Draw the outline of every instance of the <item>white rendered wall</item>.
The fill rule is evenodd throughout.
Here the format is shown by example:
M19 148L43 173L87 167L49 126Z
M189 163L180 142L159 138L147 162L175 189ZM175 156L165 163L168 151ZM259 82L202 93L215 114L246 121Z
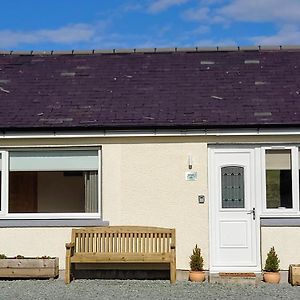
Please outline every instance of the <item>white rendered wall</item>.
M189 142L178 143L177 139L167 143L163 141L147 143L147 140L138 139L138 143L134 142L126 144L122 143L102 143L102 199L103 221L109 221L110 225L140 225L176 228L177 248L177 269L189 269L189 258L196 243L200 246L203 252L206 268L208 268L208 205L207 201L203 204L198 204L198 194L204 194L207 200L207 143ZM65 243L70 241L71 235L71 228L53 228L0 228L0 253L4 253L8 256L14 256L18 254L26 256L41 256L46 255L59 257L61 270L65 268ZM193 182L185 181L185 173L188 169L188 155L192 155L193 165L192 171L198 172L198 180Z
M208 213L207 190L207 142L280 142L287 142L299 141L299 136L291 136L277 137L216 137L136 138L123 138L53 139L1 140L0 146L13 147L18 145L31 147L37 145L97 145L102 146L102 192L103 220L109 221L111 225L147 225L152 226L175 227L177 235L177 269L188 269L189 256L196 242L202 248L205 261L205 267L208 268ZM60 257L60 268L65 269L65 243L70 241L71 228L51 228L0 228L0 252L12 257L18 254L29 256L40 256L45 255L56 256ZM290 263L300 263L299 243L300 239L300 228L270 228L262 227L262 260L264 264L266 254L270 247L274 245L281 260L281 269L287 269ZM184 176L188 168L188 155L192 155L193 161L193 171L198 171L198 180L194 182L186 182ZM203 194L206 198L205 204L198 204L197 198L198 194Z
M262 264L262 268L264 268L266 257L268 252L272 246L274 246L280 260L280 270L287 270L290 264L300 264L300 227L261 227L261 234Z
M28 257L48 256L55 257L59 257L59 269L65 269L65 243L70 241L71 233L71 229L67 228L51 228L0 228L0 253L4 253L7 257L8 256L12 257L18 255L22 255Z
M109 221L111 225L135 225L156 226L176 228L177 262L177 269L189 269L189 257L196 242L203 251L206 269L208 265L208 203L198 204L198 195L203 194L207 199L207 145L203 143L140 143L138 144L116 144L104 145L102 149L103 191L103 219ZM198 180L191 182L185 180L185 172L189 171L188 166L188 158L190 154L193 161L193 171L198 172Z

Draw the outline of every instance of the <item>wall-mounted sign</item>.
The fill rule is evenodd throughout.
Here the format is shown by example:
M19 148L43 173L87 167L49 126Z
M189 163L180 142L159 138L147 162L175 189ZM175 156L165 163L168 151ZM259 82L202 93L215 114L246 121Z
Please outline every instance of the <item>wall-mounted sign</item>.
M185 173L185 180L188 181L196 181L197 179L197 172L193 171L189 171Z

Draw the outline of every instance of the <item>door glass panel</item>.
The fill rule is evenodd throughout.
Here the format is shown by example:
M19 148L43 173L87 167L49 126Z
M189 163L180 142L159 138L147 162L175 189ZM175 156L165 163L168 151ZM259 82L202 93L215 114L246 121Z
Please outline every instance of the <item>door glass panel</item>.
M244 168L235 166L227 166L221 168L221 177L222 199L222 208L245 208L244 197Z
M292 183L291 160L291 150L287 149L283 150L278 150L273 149L269 150L266 150L266 204L267 208L277 208L281 207L288 208L292 208Z

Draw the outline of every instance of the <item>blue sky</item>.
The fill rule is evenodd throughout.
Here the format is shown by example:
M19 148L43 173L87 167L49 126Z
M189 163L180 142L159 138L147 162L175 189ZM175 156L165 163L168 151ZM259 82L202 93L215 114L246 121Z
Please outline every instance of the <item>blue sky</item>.
M221 46L248 45L283 45L300 44L300 0L142 0L54 0L50 1L32 0L22 0L6 1L2 0L1 5L0 30L0 50L50 50L132 48L159 47Z

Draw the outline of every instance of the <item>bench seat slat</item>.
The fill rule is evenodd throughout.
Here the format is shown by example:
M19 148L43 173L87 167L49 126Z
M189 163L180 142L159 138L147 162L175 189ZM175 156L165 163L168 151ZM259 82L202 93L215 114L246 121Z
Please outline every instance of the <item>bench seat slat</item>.
M171 255L168 253L153 253L149 254L139 253L129 253L124 254L112 253L76 253L71 258L71 263L83 263L94 262L92 263L100 262L98 263L105 262L171 262Z
M170 280L172 283L176 281L176 253L175 246L176 242L175 235L175 229L152 227L128 226L111 226L107 227L89 227L72 229L71 243L66 244L66 269L65 282L70 283L72 270L71 265L75 263L166 263L170 265Z

